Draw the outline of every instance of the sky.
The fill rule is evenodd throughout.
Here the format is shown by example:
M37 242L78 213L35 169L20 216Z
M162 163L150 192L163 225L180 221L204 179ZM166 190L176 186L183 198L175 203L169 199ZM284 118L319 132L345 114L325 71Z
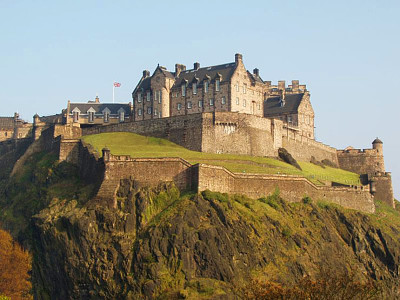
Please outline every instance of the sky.
M122 87L116 88L115 100L121 102L131 102L131 94L145 69L153 72L158 63L173 71L175 63L181 63L191 68L196 60L203 66L233 62L235 53L241 53L247 70L259 68L261 77L276 84L278 80L299 80L308 87L316 117L315 123L317 140L340 149L350 145L356 148L370 148L373 140L378 137L383 141L386 169L392 172L395 196L400 200L400 168L398 122L400 118L400 93L396 91L400 86L400 35L400 1L339 0L333 1L216 1L107 1L20 1L0 0L0 116L12 116L17 110L23 119L31 121L34 114L47 115L61 112L69 100L78 102L92 100L98 95L101 102L112 102L112 85L114 81L120 82Z

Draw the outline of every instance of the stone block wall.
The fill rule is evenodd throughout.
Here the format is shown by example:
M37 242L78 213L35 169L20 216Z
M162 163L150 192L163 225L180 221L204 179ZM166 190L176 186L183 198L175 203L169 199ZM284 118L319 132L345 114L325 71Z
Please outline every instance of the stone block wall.
M304 196L308 196L315 200L325 200L331 202L336 203L348 208L355 209L371 213L375 211L375 207L373 198L368 186L346 187L336 187L316 186L305 178L296 176L282 175L239 174L230 172L222 167L200 164L197 168L199 173L198 178L198 190L200 191L208 189L212 191L243 194L253 198L258 198L271 194L278 188L283 199L293 202L300 202Z
M393 191L392 184L391 175L389 172L383 173L377 172L372 176L370 177L371 183L371 190L376 200L379 200L394 208L395 206Z
M383 155L379 153L376 149L363 149L365 150L357 149L351 149L347 150L338 150L337 152L338 160L340 168L360 174L375 174L375 172L385 172L384 161Z

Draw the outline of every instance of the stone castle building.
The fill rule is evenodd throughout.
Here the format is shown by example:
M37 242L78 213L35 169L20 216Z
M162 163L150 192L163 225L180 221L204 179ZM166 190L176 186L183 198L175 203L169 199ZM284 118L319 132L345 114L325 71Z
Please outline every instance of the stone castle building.
M24 138L28 136L32 129L32 124L25 121L21 119L18 113L14 113L14 117L0 117L0 141L3 141L11 139L19 139Z
M132 94L133 100L133 120L136 121L200 113L217 112L235 112L270 118L276 118L282 120L284 128L288 127L296 131L299 135L314 139L314 112L310 100L310 96L305 85L300 85L298 80L293 80L291 85L285 87L285 81L279 81L277 86L271 85L271 81L265 81L260 77L259 70L255 69L251 72L247 71L243 63L242 54L235 54L235 62L215 66L201 67L199 63L194 63L193 69L187 70L183 64L176 64L174 72L169 71L164 67L158 65L151 77L149 71L145 70L141 79Z

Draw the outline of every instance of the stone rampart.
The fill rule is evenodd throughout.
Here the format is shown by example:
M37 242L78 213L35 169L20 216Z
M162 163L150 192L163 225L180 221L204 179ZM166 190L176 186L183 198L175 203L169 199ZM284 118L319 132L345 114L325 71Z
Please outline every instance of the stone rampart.
M376 149L349 149L347 150L337 150L337 153L339 165L340 168L359 174L369 174L371 175L378 171L381 172L385 172L384 161L383 155L379 153Z
M345 207L374 213L375 208L372 194L370 192L369 186L340 187L317 186L304 177L285 175L270 175L233 173L222 167L199 164L193 166L181 158L132 158L128 156L116 156L105 150L103 157L105 167L104 178L96 199L108 201L112 200L115 206L115 195L121 179L131 178L141 184L155 185L161 182L174 182L181 189L189 189L201 191L207 189L220 192L243 194L253 198L257 198L271 194L278 188L283 198L288 201L295 202L301 201L304 196L309 196L315 200L324 200L339 204Z

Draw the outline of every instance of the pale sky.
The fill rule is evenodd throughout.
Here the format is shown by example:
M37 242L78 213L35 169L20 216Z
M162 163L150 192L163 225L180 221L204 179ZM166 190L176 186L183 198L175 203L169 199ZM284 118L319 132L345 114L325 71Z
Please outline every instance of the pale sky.
M43 1L0 0L0 116L11 116L17 110L24 119L31 121L34 114L45 115L59 113L68 101L90 101L98 94L102 102L112 101L112 81L120 81L121 87L116 90L116 101L131 102L131 94L145 68L153 72L158 63L173 71L175 63L183 63L190 69L196 60L203 66L234 62L234 53L242 53L246 69L259 68L262 78L273 82L296 79L308 86L316 116L316 134L318 140L337 148L344 148L350 145L356 148L370 148L373 140L378 136L384 143L386 169L393 174L395 196L400 199L400 145L398 127L400 104L399 88L400 52L400 1L351 1L195 1Z

